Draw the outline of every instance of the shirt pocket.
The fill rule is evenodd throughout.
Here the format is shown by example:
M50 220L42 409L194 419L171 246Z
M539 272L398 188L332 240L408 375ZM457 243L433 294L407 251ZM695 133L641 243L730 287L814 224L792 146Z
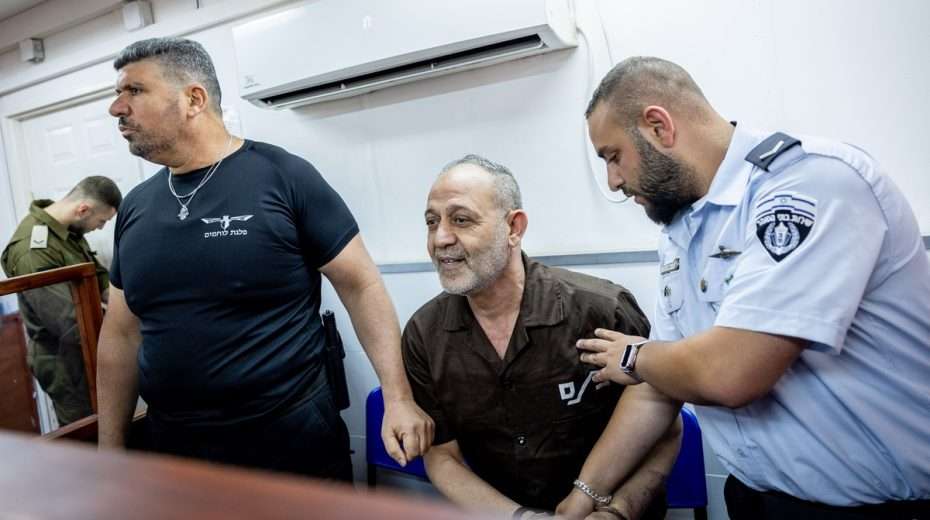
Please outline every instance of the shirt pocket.
M698 283L698 290L697 292L699 300L704 302L711 306L714 312L718 312L728 290L736 264L732 259L726 259L710 258Z
M681 272L674 272L662 277L659 299L659 305L664 314L671 315L677 312L681 307L683 303L684 289Z

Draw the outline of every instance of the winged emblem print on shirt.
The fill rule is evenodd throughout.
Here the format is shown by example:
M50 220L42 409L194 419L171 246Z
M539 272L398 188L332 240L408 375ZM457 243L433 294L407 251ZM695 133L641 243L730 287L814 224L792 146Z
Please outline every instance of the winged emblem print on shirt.
M221 237L243 237L248 235L248 229L234 227L230 229L233 222L246 222L254 216L252 215L242 215L236 216L224 215L221 217L201 218L201 221L206 224L219 224L220 229L212 228L214 229L203 233L205 239Z
M220 223L222 231L228 229L232 221L247 221L254 216L252 215L246 215L234 216L224 215L220 218L202 218L201 221L207 224Z

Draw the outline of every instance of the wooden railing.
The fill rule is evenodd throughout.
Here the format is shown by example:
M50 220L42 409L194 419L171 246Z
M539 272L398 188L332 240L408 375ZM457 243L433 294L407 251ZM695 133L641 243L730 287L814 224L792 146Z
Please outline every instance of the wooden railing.
M94 414L49 432L41 437L45 440L54 440L65 439L79 441L96 444L98 440L99 427L98 429L98 415ZM146 417L146 410L142 409L135 412L130 425L129 447L133 448L137 447L141 449L146 447L144 444L144 427L143 422Z
M37 442L25 436L0 431L0 519L135 520L193 519L200 520L304 519L349 520L359 518L386 520L473 520L489 517L480 513L462 511L439 502L381 492L361 493L348 486L270 472L249 471L231 466L206 463L159 455L97 450L75 443Z
M74 265L11 278L0 281L0 296L17 293L61 283L69 283L75 308L75 315L79 332L83 359L92 408L97 412L96 366L97 354L97 344L103 315L95 265L91 262Z

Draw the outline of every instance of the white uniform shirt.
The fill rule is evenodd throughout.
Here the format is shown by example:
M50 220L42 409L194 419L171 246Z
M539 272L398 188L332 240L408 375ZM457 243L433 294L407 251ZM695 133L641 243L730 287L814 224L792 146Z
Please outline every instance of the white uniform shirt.
M664 229L660 247L660 284L652 339L675 340L704 331L715 325L802 338L811 343L765 397L739 409L697 406L703 432L725 467L744 483L758 490L778 490L803 499L841 506L930 497L930 266L913 212L900 191L865 152L841 143L799 136L803 144L784 149L765 171L744 158L770 134L737 130L707 195L682 212Z

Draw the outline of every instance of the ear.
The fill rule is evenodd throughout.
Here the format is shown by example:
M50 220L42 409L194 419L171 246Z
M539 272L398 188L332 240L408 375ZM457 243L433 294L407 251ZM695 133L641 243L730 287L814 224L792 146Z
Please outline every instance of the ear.
M203 86L198 83L194 83L185 88L185 95L187 102L187 112L189 116L193 117L207 110L209 101L207 92Z
M644 133L651 134L663 147L670 148L675 144L676 138L676 127L673 119L666 109L657 105L649 105L643 111L643 119L645 123Z
M77 217L82 218L86 217L93 212L93 208L87 202L81 201L75 207L75 213Z
M526 212L520 209L510 211L507 217L507 222L510 228L508 240L511 246L515 247L519 246L526 231L528 224L528 218Z

